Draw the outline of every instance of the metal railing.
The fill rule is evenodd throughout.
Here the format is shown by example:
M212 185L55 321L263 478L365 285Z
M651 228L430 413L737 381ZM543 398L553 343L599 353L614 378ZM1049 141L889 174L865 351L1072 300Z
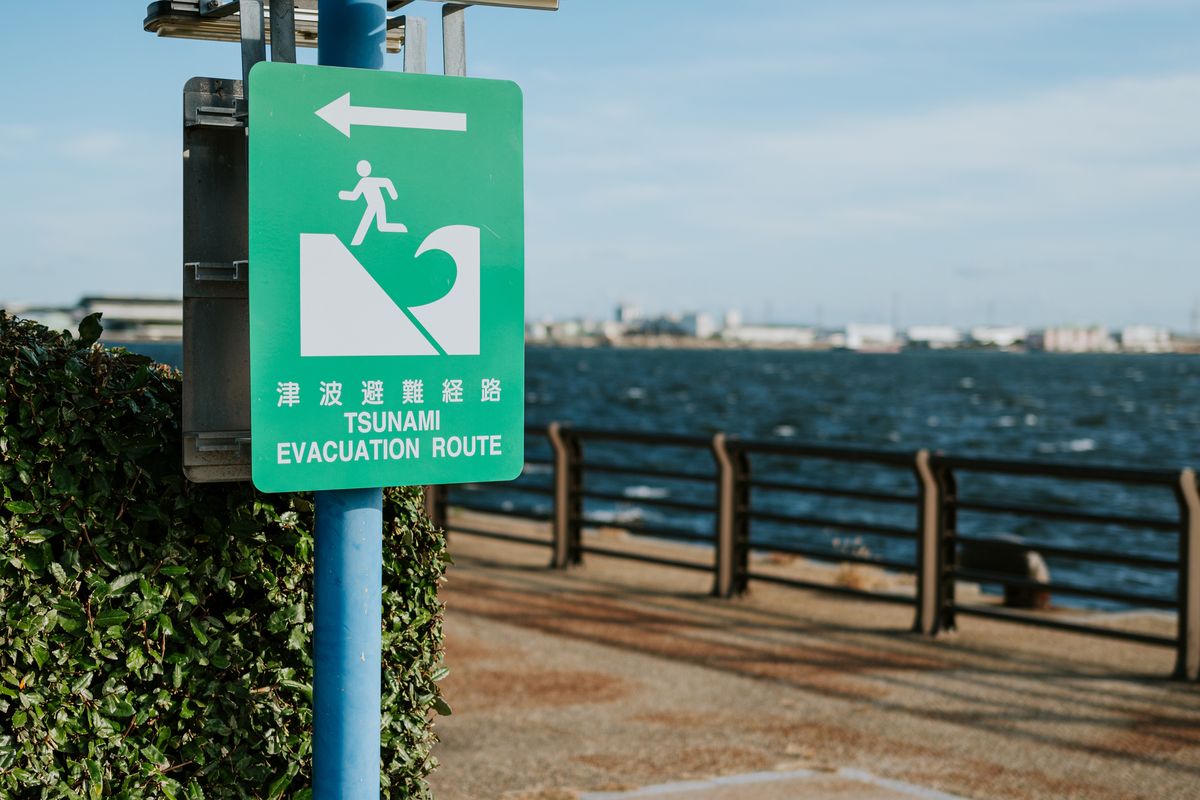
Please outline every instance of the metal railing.
M1200 667L1200 582L1200 552L1200 505L1195 472L1189 468L1178 471L1104 467L929 455L920 466L934 499L926 533L933 555L934 589L925 596L927 620L923 629L931 633L955 628L957 614L971 615L1176 648L1176 677L1196 678ZM1178 617L1175 637L1058 619L1042 614L1017 612L976 603L961 603L955 598L954 587L957 580L1041 589L1054 594L1094 599L1132 608L1174 610ZM1095 484L1156 489L1161 498L1158 507L1170 508L1174 514L1101 513L1052 505L1029 505L963 491L972 478L997 475L1043 481L1052 480L1062 485ZM1120 566L1158 574L1157 584L1174 584L1174 592L1135 592L1053 579L1044 583L961 564L963 548L982 545L998 549L1020 549L1063 561ZM1033 518L1080 526L1090 532L1119 530L1115 548L1068 546L1028 540L1017 542L966 534L964 517L970 515L992 518ZM1173 559L1120 546L1132 531L1176 539Z
M874 566L894 572L916 574L917 564L915 545L918 539L917 519L911 512L917 500L916 487L912 485L913 455L899 452L724 439L724 445L736 463L735 480L740 479L748 490L742 512L750 531L748 543L751 550L796 555L825 562ZM877 542L885 540L909 543L906 557L877 555L878 548L865 547L859 552L784 543L781 535L796 527L862 537ZM896 603L913 604L913 597L784 577L746 568L746 578ZM751 461L760 462L769 457L811 464L813 475L801 480L758 476L760 470L750 471ZM779 513L760 509L769 504L771 497L782 494L814 496L825 499L821 505L833 510L809 514ZM909 511L907 520L879 521L874 513L869 521L848 513L863 504L893 507ZM855 479L865 471L893 473L892 489L862 488ZM849 484L829 485L836 464L852 465L856 468ZM768 537L762 523L776 524L775 535ZM838 505L833 500L854 501ZM755 528L765 535L754 536Z
M475 528L456 524L454 530L458 532L534 546L554 546L559 537L555 511L560 504L557 491L558 477L561 471L556 469L557 461L547 450L546 428L527 426L526 434L525 466L521 476L510 482L427 487L425 493L426 513L436 525L446 529L450 489L467 497L455 497L452 503L455 508L479 513L503 515L537 523L551 523L556 534L552 537L497 531L492 528ZM493 498L514 493L529 498L542 498L543 502L518 505L506 499L498 503ZM536 478L542 474L550 474L553 479L549 482Z
M914 630L929 635L956 628L959 616L974 616L1175 648L1175 677L1200 678L1200 492L1195 471L1134 469L950 456L924 450L905 452L739 440L719 432L710 438L578 428L554 424L527 428L526 471L511 483L429 487L426 504L434 522L446 528L448 507L544 523L547 535L453 524L452 531L549 548L551 568L567 568L592 555L712 572L714 596L734 597L758 581L914 606ZM1130 630L1044 612L1016 610L993 603L959 601L956 587L962 582L1047 592L1120 607L1173 610L1178 618L1174 636ZM916 591L897 593L811 580L763 567L751 552L878 568L889 574L911 575ZM1045 580L981 565L971 553L1037 555L1069 574L1084 564L1096 569L1135 570L1166 591L1128 591L1076 580ZM711 555L622 545L621 541L582 536L583 528L611 527L647 538L711 547ZM1006 526L1042 531L1046 523L1079 532L1065 542L1007 537ZM1083 488L1111 487L1099 497L1121 496L1127 508L1101 510L1072 501ZM1020 488L1055 502L1026 501Z

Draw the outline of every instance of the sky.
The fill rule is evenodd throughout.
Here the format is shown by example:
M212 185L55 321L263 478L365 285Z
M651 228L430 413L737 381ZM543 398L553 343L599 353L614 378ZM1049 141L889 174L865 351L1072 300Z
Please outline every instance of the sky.
M740 310L747 321L841 324L858 321L912 324L1154 324L1187 331L1200 304L1200 4L1192 0L738 0L561 0L557 13L472 7L467 14L468 74L515 80L525 92L527 318L610 317L617 302L631 302L648 312ZM179 295L181 250L181 93L188 77L240 77L237 45L157 38L143 31L144 2L106 2L18 4L6 10L0 40L0 222L0 302L70 305L86 294ZM416 2L405 10L428 19L431 71L441 71L438 3ZM385 69L401 70L401 57L389 56Z

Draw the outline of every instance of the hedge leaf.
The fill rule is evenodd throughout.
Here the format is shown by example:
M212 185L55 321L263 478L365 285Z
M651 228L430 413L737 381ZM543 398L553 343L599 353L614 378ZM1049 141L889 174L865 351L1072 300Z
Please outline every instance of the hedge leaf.
M0 311L0 797L212 800L216 798L311 798L313 504L307 495L259 495L249 484L195 485L184 480L180 464L181 377L177 371L122 350L100 347L98 314L82 320L77 340ZM440 696L442 619L437 590L446 562L444 536L424 518L419 489L385 491L384 637L382 797L427 798L426 775L433 769L431 717L450 711Z

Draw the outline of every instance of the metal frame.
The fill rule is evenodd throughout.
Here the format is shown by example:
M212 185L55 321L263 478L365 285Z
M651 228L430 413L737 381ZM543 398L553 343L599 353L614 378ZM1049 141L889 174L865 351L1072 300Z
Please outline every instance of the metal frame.
M243 80L234 81L200 77L189 82L184 92L184 328L183 471L192 482L250 481L248 262L246 142L245 132L248 108L246 88L253 65L266 60L267 31L273 29L277 35L270 48L273 62L295 63L297 12L315 14L315 0L276 0L264 11L262 0L207 0L203 7L187 2L165 4L190 8L198 18L226 19L237 26L241 40ZM424 21L413 17L411 42L404 47L406 71L425 71ZM388 24L403 32L404 17L391 19ZM270 28L263 22L269 13Z
M255 64L266 60L266 39L263 4L261 0L237 0L241 45L243 85L249 87L249 72ZM293 21L293 32L291 37L294 41L294 18ZM230 3L228 7L232 7L235 3ZM249 97L248 90L245 97ZM210 3L218 0L209 0Z
M296 63L296 35L295 0L272 0L269 4L269 30L274 33L271 42L271 58L273 62Z
M181 38L233 42L241 42L240 0L159 0L148 4L143 29L164 38ZM278 5L292 5L290 42L293 50L297 46L312 48L318 46L318 25L317 0L279 0ZM404 32L400 18L392 17L387 21L386 48L389 53L399 53L403 45ZM274 26L285 17L269 8L273 4L268 0L265 5L273 12L264 22L264 38L267 43L274 45ZM255 0L259 6L259 16L263 13L263 0ZM208 4L213 2L218 4L209 9Z
M444 74L450 76L467 76L465 17L467 6L460 3L446 3L442 8L443 54Z
M427 45L426 22L424 18L399 16L406 33L405 44L403 50L403 72L422 74L427 73Z
M249 343L246 183L245 106L242 81L195 77L186 84L183 95L183 267L182 271L183 333L182 463L185 476L194 483L250 480Z
M193 482L250 481L249 348L246 127L249 70L266 58L266 33L262 0L208 0L197 14L214 18L236 18L241 41L243 81L206 78L189 80L184 93L184 186L183 357L184 365L182 465L186 477ZM295 61L294 0L276 0L270 19L278 37L272 48L273 61Z

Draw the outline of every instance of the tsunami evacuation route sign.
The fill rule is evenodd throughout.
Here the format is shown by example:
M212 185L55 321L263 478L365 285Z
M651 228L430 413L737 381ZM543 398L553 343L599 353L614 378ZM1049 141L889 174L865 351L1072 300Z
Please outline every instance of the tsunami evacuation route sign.
M253 68L250 84L249 170L251 437L253 483L268 492L507 480L517 477L523 466L524 387L523 224L521 93L511 82L263 62Z

